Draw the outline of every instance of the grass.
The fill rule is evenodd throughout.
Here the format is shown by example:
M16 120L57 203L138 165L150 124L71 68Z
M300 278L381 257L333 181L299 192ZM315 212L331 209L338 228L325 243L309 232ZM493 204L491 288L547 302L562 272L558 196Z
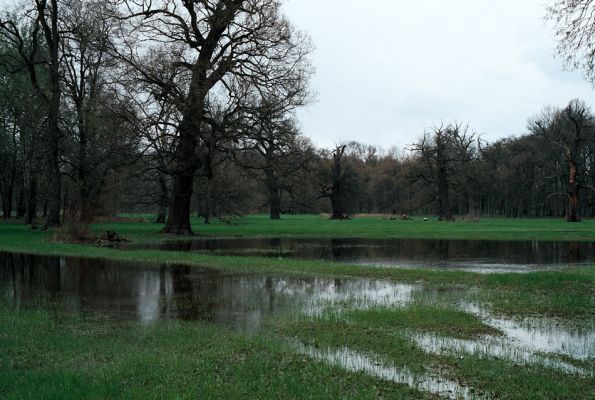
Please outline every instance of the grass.
M350 220L342 221L329 220L327 216L305 215L284 216L282 220L276 221L271 220L265 215L251 215L235 219L228 224L215 219L209 226L202 223L202 219L192 217L192 226L196 234L211 236L244 236L331 238L334 237L381 238L463 239L510 240L575 240L582 241L595 240L595 220L586 220L582 223L570 224L561 219L526 219L484 218L477 222L461 221L446 223L431 219L425 223L421 217L409 221L393 220L381 217L356 217ZM135 240L157 241L162 240L162 235L156 234L162 226L149 222L155 220L153 215L132 215L128 217L147 222L129 222L101 223L94 226L97 231L114 230Z
M406 308L389 307L326 313L317 318L298 315L275 317L264 324L268 329L249 335L198 322L161 321L147 327L133 322L120 323L94 316L82 318L51 312L12 309L0 304L0 398L4 399L219 398L391 398L435 398L408 387L345 370L296 353L286 344L286 338L295 338L313 347L337 349L344 346L368 354L378 354L384 363L420 373L439 370L452 380L477 389L483 394L500 399L575 399L592 397L593 375L581 376L566 374L538 365L518 365L510 361L475 355L461 357L431 354L417 347L411 338L412 334L427 333L456 338L468 339L501 334L474 316L457 308L461 301L479 303L495 314L519 318L528 316L555 317L564 323L593 327L595 302L595 267L570 268L563 271L488 275L457 271L409 270L364 267L321 261L213 255L182 252L132 251L54 242L51 232L32 231L26 226L11 222L0 224L0 251L107 259L122 262L134 262L141 266L163 264L184 264L244 273L290 274L384 279L421 284L425 287ZM264 216L249 216L227 224L217 222L206 227L193 220L197 233L213 236L391 237L509 240L595 240L595 220L572 225L556 220L522 220L484 219L479 222L392 221L374 217L359 218L348 221L331 221L313 216L290 216L281 221L270 221ZM171 238L157 234L160 225L131 221L94 224L94 232L113 230L134 241L156 242Z
M290 336L316 348L337 348L347 347L358 351L380 355L383 363L407 368L419 374L438 370L451 380L475 389L481 395L499 399L590 399L595 381L592 377L566 374L538 365L518 365L510 361L493 357L468 354L464 357L430 354L417 347L409 336L419 331L436 333L444 336L470 338L486 334L499 334L471 316L461 312L417 304L406 310L376 309L352 312L343 319L325 318L311 318L278 321L270 328L279 335Z
M579 318L590 315L594 306L595 267L570 268L562 272L542 272L527 274L495 274L487 275L458 271L414 270L365 267L324 261L269 258L265 257L212 255L189 252L142 251L120 250L103 247L53 242L51 232L39 232L17 223L0 224L0 251L8 251L21 253L108 259L143 264L183 264L222 269L243 273L266 273L363 277L408 282L421 282L434 285L463 285L484 289L477 299L489 305L494 312L509 315L542 315L569 318ZM162 238L155 233L155 225L142 223L111 223L94 225L94 230L99 231L111 228L140 241L147 236ZM263 224L279 222L265 220L257 216L253 218ZM324 221L340 223L345 221ZM398 221L407 223L412 221Z
M405 386L380 381L361 374L351 374L339 368L311 361L288 350L279 339L262 336L246 336L199 323L164 322L148 328L134 324L92 323L74 318L57 318L46 313L26 311L17 313L0 308L0 376L0 399L133 399L148 398L171 399L230 399L351 398L374 399L381 397L401 399L430 397Z

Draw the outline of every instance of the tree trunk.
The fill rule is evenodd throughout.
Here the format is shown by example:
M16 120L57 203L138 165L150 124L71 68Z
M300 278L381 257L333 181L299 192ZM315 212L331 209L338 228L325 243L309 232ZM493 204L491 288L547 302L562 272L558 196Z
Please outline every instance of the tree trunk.
M270 209L270 220L281 220L281 191L278 184L274 171L270 166L264 169L266 180L267 191Z
M193 186L194 174L179 174L174 176L173 191L172 200L169 209L167 221L166 225L162 231L163 233L167 233L179 235L194 235L190 223L191 201L193 190Z
M166 217L167 211L169 204L169 192L166 181L165 176L161 173L159 173L159 179L158 177L159 183L160 192L159 201L159 208L157 218L155 222L157 223L164 224L166 221Z
M204 87L206 79L206 69L201 69L193 73L189 95L187 99L188 104L179 127L179 141L175 155L175 164L173 178L172 198L170 204L167 221L162 233L167 233L179 235L193 235L190 219L194 177L200 163L197 157L197 148L200 132L205 99L209 90Z
M2 203L3 219L6 220L10 218L11 217L12 209L12 204L13 190L12 185L8 185L10 186L4 190L3 189L2 198Z
M579 190L577 182L577 169L576 164L572 158L569 161L569 177L568 200L569 200L567 208L566 219L567 222L580 222L580 213Z
M51 0L51 5L49 15L50 22L48 24L45 19L42 20L45 38L49 51L49 69L50 91L48 102L47 134L46 147L47 151L46 156L47 158L46 193L48 204L48 212L46 223L46 227L54 227L61 226L61 182L60 159L60 147L61 133L59 125L59 118L61 95L59 60L59 50L60 42L58 22L58 0ZM46 9L37 11L44 14Z
M452 221L453 219L452 211L450 206L449 193L448 176L447 178L446 162L443 160L441 160L441 155L438 155L437 178L439 208L438 213L439 211L438 220L441 221Z
M35 219L37 214L38 192L38 185L36 177L31 177L29 181L29 186L27 192L27 196L26 217L25 222L28 224L32 224Z
M48 153L48 160L47 183L46 192L48 207L48 212L46 222L46 226L51 227L56 227L61 226L61 220L60 216L61 206L61 178L59 162L59 151L57 139L55 141L50 139L51 144ZM56 134L52 134L51 137L58 138L60 133ZM56 120L56 127L49 129L52 130L57 129L57 118Z
M211 216L213 212L212 207L212 201L213 171L209 166L207 173L207 180L205 198L204 208L203 212L204 224L209 225L211 220Z
M345 212L343 202L343 196L342 179L343 181L341 160L343 156L346 146L341 146L336 148L333 157L333 165L332 178L333 182L332 191L330 196L331 202L332 214L331 219L345 219Z
M26 213L25 196L25 191L23 186L21 186L18 193L17 197L16 218L20 219L24 217Z
M173 181L172 196L169 207L168 216L165 227L162 229L162 233L166 233L178 235L193 235L190 221L191 207L191 202L193 191L194 176L197 169L196 148L198 142L197 135L200 124L195 121L191 122L195 116L188 116L183 119L180 125L180 134L179 143L176 152L176 164L173 176Z

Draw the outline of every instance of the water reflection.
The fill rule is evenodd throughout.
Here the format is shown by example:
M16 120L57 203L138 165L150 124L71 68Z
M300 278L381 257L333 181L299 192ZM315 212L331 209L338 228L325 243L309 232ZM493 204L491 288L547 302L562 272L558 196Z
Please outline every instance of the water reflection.
M292 257L306 259L320 259L390 267L397 266L415 268L431 267L441 269L454 268L479 272L526 272L570 264L595 263L595 243L583 242L500 241L438 240L404 239L306 239L284 238L202 238L188 241L170 241L158 244L136 243L128 244L121 247L128 249L155 249L167 251L191 251L235 255L256 255L274 257Z
M442 397L452 399L470 399L483 398L478 395L473 395L468 387L448 379L436 372L432 374L423 374L415 373L404 367L397 368L384 363L377 357L361 353L346 347L335 349L328 348L322 349L296 342L290 342L295 351L317 360L341 367L350 372L362 372L374 377L393 382L407 385L421 391L436 394Z
M474 304L462 303L461 307L466 311L478 317L486 324L504 333L507 338L508 346L514 346L532 353L553 353L580 360L595 359L595 325L580 327L570 327L550 318L525 318L521 320L508 319L494 316Z
M509 337L498 337L488 336L477 339L460 339L425 333L416 333L410 337L415 342L417 346L429 353L433 354L450 356L463 357L468 354L472 354L479 357L495 357L511 361L522 364L536 364L559 370L567 373L588 374L583 368L577 367L565 361L553 356L538 353L517 343Z
M343 307L360 308L379 306L397 306L411 303L416 286L375 280L308 277L288 277L232 274L214 270L184 266L152 267L109 261L72 258L61 258L0 253L0 291L6 300L16 308L38 306L54 308L60 311L77 314L103 313L119 319L137 319L147 324L161 318L175 318L185 320L205 320L224 326L250 331L258 329L265 317L273 314L295 312L304 313L312 316L319 315L329 307L336 311Z

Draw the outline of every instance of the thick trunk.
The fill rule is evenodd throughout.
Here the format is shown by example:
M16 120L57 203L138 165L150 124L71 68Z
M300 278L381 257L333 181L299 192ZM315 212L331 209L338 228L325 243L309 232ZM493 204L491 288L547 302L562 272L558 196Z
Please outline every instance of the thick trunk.
M49 21L43 20L43 27L46 43L49 49L49 56L50 65L49 69L50 91L48 98L47 138L46 142L47 150L46 193L48 204L48 213L46 221L46 227L53 227L61 226L61 194L60 148L61 134L59 123L59 118L61 95L59 61L59 43L60 41L58 23L58 0L51 0L50 4ZM39 10L40 13L46 10Z
M204 224L208 225L210 224L210 220L212 213L212 187L213 183L212 178L212 171L210 171L209 176L207 181L205 199L204 214L203 216L204 220Z
M195 117L191 116L182 121L180 128L180 141L176 153L176 163L175 172L173 175L173 182L172 195L166 225L161 232L179 235L193 235L190 222L191 204L193 189L194 176L197 169L196 150L199 125L197 122L193 123L189 121Z
M449 221L453 220L453 217L450 205L448 181L446 169L446 165L439 165L438 170L437 183L438 189L439 213L438 217L439 221Z
M19 190L17 197L16 216L16 218L20 219L24 217L26 212L25 197L25 191L23 186Z
M578 184L577 177L577 169L576 164L573 159L569 159L569 177L568 200L569 200L567 208L566 221L569 222L580 222L580 201Z
M270 219L275 220L281 220L281 191L274 172L272 168L265 168L266 183L269 203L270 209Z
M172 194L166 225L161 232L179 235L193 235L190 222L191 205L194 177L200 163L197 157L197 148L204 108L204 102L209 89L204 86L206 79L206 68L202 68L194 72L187 101L188 104L179 127L179 142L176 150Z
M163 233L167 233L179 235L193 235L193 233L190 222L191 202L193 187L194 173L190 174L178 174L174 175L173 190L172 198L169 209L167 221L166 225L162 231Z
M78 206L79 210L75 210L78 218L78 221L84 224L88 224L92 222L94 218L95 214L88 193L82 193L79 197Z
M28 224L32 224L35 219L37 214L38 192L38 185L36 177L32 177L29 182L29 186L27 192L27 199L26 218L25 222Z
M169 205L169 193L166 180L163 174L159 173L159 186L160 190L159 203L159 208L157 218L155 222L157 223L164 224L166 221L167 210Z
M61 219L60 215L61 207L61 177L59 163L59 150L57 140L50 140L50 148L48 154L48 168L46 177L47 181L46 193L48 206L48 212L46 222L47 227L54 227L61 226ZM59 137L59 134L52 137Z
M11 217L12 209L12 205L13 189L11 184L2 194L2 203L3 219L7 219Z
M580 222L581 220L579 210L579 201L578 192L573 193L569 194L569 202L567 211L566 222Z

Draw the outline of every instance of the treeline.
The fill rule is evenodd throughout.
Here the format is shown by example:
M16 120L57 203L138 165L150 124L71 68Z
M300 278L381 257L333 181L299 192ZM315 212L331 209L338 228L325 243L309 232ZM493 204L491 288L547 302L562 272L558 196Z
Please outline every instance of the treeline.
M276 220L284 213L327 212L337 220L355 213L434 214L446 221L457 215L551 216L576 221L595 214L594 116L583 102L576 100L562 108L548 108L530 121L526 135L486 144L473 130L459 123L437 125L401 151L384 150L353 141L328 149L317 149L301 131L294 110L310 102L309 82L312 71L308 58L312 47L309 38L294 28L280 12L279 0L160 1L30 0L3 14L0 23L0 190L3 218L21 218L25 223L58 226L65 221L85 225L99 217L127 211L155 211L168 233L191 234L190 215L221 218L266 210Z

